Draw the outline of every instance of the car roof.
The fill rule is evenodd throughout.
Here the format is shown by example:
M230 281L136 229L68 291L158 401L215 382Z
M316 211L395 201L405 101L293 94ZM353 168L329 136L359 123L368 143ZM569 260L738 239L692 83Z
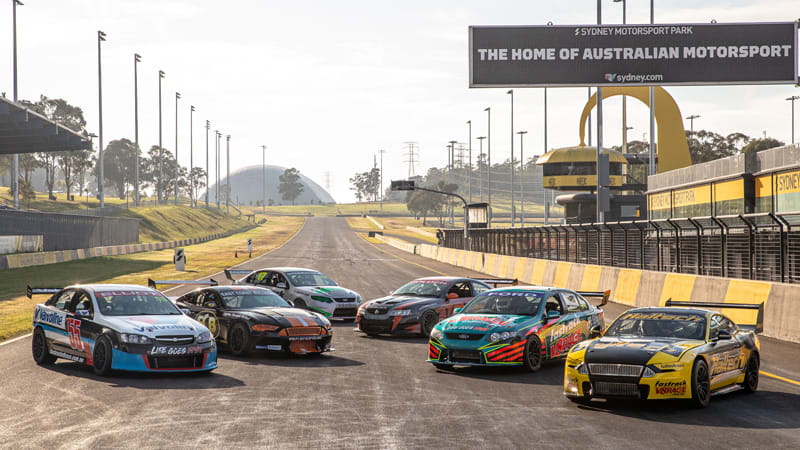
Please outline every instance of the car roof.
M717 312L701 308L679 307L641 307L628 310L626 313L631 312L648 312L653 313L676 314L699 314L705 316L712 313L719 313Z
M288 272L308 272L321 273L317 270L305 268L293 267L269 267L271 268L256 269L259 271L265 271Z
M147 291L160 292L147 286L128 284L77 284L65 287L64 289L83 289L93 291L118 290L130 290Z
M468 278L463 277L441 276L435 276L431 277L426 277L418 278L412 281L450 281L466 279Z
M541 293L548 292L554 290L566 290L566 289L550 287L534 286L507 286L505 287L495 288L491 290L492 292L497 291L522 291L543 292Z

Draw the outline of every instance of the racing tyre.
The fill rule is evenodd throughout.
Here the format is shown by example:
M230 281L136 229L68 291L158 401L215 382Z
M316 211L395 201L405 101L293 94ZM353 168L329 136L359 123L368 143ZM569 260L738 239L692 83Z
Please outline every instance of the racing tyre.
M433 363L434 367L439 370L442 371L450 372L454 371L454 369L451 365L437 363Z
M106 337L100 337L97 341L93 353L93 369L96 374L102 376L106 376L110 374L112 365L112 346Z
M745 376L743 384L744 390L749 393L752 393L757 391L759 380L759 368L760 364L758 356L754 353L751 354L745 369Z
M523 365L525 369L531 372L537 372L541 367L542 362L541 343L537 336L533 336L528 341L525 346L523 357Z
M692 387L691 385L692 400L697 408L704 408L708 406L711 398L710 379L708 367L705 361L701 359L695 361L692 371Z
M566 396L568 400L569 400L574 403L580 405L588 405L591 401L591 399L587 397L575 396Z
M429 310L422 314L419 320L421 333L424 337L429 337L435 325L439 322L439 318L437 313L433 310Z
M54 363L57 357L49 353L49 350L44 332L41 328L37 327L33 332L32 345L32 352L35 362L40 365L46 365Z
M250 335L249 330L243 323L237 323L231 329L228 336L228 347L231 353L236 356L244 356L250 351Z

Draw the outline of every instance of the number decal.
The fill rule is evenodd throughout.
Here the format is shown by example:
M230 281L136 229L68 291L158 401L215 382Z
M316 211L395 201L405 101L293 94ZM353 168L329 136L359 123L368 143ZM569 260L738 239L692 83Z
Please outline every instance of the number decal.
M208 328L214 338L219 338L219 326L218 321L216 315L212 312L208 311L204 311L199 313L195 316L195 320L199 322Z
M70 345L70 347L81 352L84 351L84 348L80 332L80 320L72 318L67 318L66 322Z

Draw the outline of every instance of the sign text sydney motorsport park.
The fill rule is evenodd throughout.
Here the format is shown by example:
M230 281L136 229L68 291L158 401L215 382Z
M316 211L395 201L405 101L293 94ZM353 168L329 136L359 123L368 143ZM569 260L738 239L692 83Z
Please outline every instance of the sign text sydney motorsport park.
M594 86L635 84L656 85L798 84L798 22L779 23L693 24L567 26L473 26L469 28L470 48L470 87Z

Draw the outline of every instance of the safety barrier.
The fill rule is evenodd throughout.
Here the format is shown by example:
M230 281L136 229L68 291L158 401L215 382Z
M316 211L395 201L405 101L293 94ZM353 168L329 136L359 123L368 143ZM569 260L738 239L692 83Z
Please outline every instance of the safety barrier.
M385 228L385 226L383 225L374 218L368 215L365 217L372 222L376 227L382 230L386 229Z
M504 255L666 272L789 283L800 283L800 212L778 214L766 213L741 215L604 223L493 229L475 229L470 231L470 250ZM444 247L463 249L463 230L449 229L445 231Z
M454 249L425 244L415 245L413 251L397 242L390 245L442 262L502 278L516 278L526 284L560 287L588 291L612 290L612 301L633 307L663 306L667 299L699 301L722 301L729 303L765 304L763 335L789 341L800 342L800 310L797 306L797 299L800 295L800 284L792 284L651 271L647 270L520 257ZM738 323L746 324L755 323L755 317L752 311L722 308L722 312Z
M58 263L104 256L115 256L141 252L154 251L197 244L225 237L252 229L253 225L239 230L223 233L219 233L197 238L151 243L119 245L99 247L84 249L43 252L8 255L0 255L0 270L12 269Z

